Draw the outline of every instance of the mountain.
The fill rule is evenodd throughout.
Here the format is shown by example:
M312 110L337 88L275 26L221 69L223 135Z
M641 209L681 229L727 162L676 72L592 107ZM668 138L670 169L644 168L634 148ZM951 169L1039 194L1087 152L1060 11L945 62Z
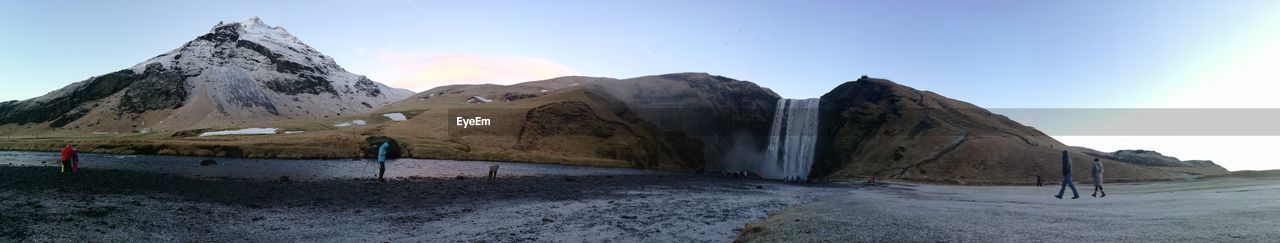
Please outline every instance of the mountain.
M219 23L208 32L174 50L159 55L129 68L80 81L36 98L0 103L0 130L15 131L40 131L54 129L95 132L172 131L196 128L223 127L287 119L306 119L364 113L413 95L412 91L391 88L362 76L347 72L330 57L305 44L282 28L265 25L258 17L241 22Z
M917 90L888 80L863 77L855 81L846 82L821 97L818 148L811 176L833 178L856 178L871 176L957 183L1029 183L1036 174L1051 179L1059 176L1061 151L1066 150L1072 159L1075 179L1082 181L1088 178L1093 157L1103 159L1108 180L1141 180L1157 178L1182 178L1188 176L1227 173L1213 162L1177 163L1163 163L1171 158L1154 158L1164 164L1147 163L1154 157L1133 156L1142 153L1120 152L1116 154L1103 154L1087 149L1067 146L1039 131L972 104L948 98L932 92Z

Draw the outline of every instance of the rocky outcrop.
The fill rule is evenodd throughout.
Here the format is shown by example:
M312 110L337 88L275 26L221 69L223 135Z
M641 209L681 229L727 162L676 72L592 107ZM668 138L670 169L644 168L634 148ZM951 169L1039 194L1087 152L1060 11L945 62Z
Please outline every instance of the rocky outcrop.
M158 64L150 64L146 68L142 76L125 92L119 105L118 114L131 113L140 113L151 110L179 108L188 99L189 89L185 84L186 77L181 74L180 70L170 70Z
M365 149L361 149L365 152L365 157L371 158L375 158L378 154L381 144L387 143L388 147L386 155L386 159L394 159L401 158L403 149L399 142L394 139L384 136L370 136L365 138Z

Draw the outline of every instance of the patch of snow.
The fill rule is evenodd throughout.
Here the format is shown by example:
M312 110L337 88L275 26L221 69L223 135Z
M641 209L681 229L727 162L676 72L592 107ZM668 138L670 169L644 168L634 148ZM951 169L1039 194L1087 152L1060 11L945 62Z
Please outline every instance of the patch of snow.
M354 125L359 126L363 126L368 124L363 120L354 120L352 121L339 123L332 125L335 127L348 127Z
M386 113L388 114L383 114L383 116L397 122L407 120L406 116L401 113Z
M540 90L541 93L545 93L549 92L549 90L543 89Z
M233 130L229 130L209 132L205 132L199 135L199 137L213 136L232 135L264 135L275 134L278 128L244 128L246 129Z
M488 103L492 102L492 100L479 96L473 96L465 101L468 103Z
M295 134L302 133L305 131L285 131L284 134Z

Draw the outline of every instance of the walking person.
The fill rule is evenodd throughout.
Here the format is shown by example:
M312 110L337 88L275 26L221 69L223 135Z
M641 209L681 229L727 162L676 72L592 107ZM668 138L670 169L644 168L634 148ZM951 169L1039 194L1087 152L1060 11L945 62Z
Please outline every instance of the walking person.
M377 161L379 164L379 172L378 177L379 181L385 181L384 177L385 169L385 165L387 150L389 146L389 142L384 142L379 146L377 156Z
M1069 157L1068 153L1065 149L1062 153L1061 161L1062 165L1062 176L1063 174L1062 184L1059 193L1054 197L1061 199L1066 188L1070 187L1074 195L1071 199L1076 199L1080 197L1076 188L1072 182L1072 170L1071 161Z
M1101 192L1101 197L1105 197L1105 191L1103 190L1102 183L1103 166L1099 158L1095 158L1093 162L1092 171L1092 177L1094 186L1094 190L1093 197L1098 197L1098 193Z
M1043 181L1041 176L1037 174L1035 178L1037 188L1038 187L1042 187L1043 185Z

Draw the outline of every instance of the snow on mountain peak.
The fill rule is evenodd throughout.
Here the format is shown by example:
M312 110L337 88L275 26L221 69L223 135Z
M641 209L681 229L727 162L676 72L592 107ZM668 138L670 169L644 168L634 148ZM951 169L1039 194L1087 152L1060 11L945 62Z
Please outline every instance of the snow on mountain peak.
M248 23L254 23L256 24L263 25L263 24L262 20L258 17L256 16L251 17L243 22Z
M283 28L279 26L271 26L264 23L260 18L255 16L243 21L237 22L220 22L210 29L209 34L215 34L220 32L225 33L234 32L239 36L238 39L260 40L263 38L276 38L287 39L291 41L300 43L297 38L291 35Z
M135 73L143 73L152 68L180 73L185 79L185 86L193 94L205 89L215 101L220 111L240 107L260 107L272 115L313 116L319 113L337 114L363 112L412 95L412 91L391 88L358 75L347 72L330 57L307 45L280 27L267 25L258 16L239 22L220 22L207 33L197 37L176 49L138 64L132 68Z
M219 22L206 34L200 36L181 47L170 52L135 65L133 69L139 72L144 71L146 66L152 63L159 63L166 67L176 66L181 69L203 69L208 66L224 66L228 64L226 59L250 59L259 63L267 61L293 68L303 68L324 73L332 71L343 71L332 58L322 54L304 43L281 27L267 25L259 17L253 17L239 22ZM257 54L226 56L236 49L244 49L252 51Z
M273 27L265 24L260 18L255 16L250 18L243 21L235 22L229 22L221 21L217 24L210 31L213 32L220 27L234 25L238 25L247 28L266 28L270 29L279 27Z

